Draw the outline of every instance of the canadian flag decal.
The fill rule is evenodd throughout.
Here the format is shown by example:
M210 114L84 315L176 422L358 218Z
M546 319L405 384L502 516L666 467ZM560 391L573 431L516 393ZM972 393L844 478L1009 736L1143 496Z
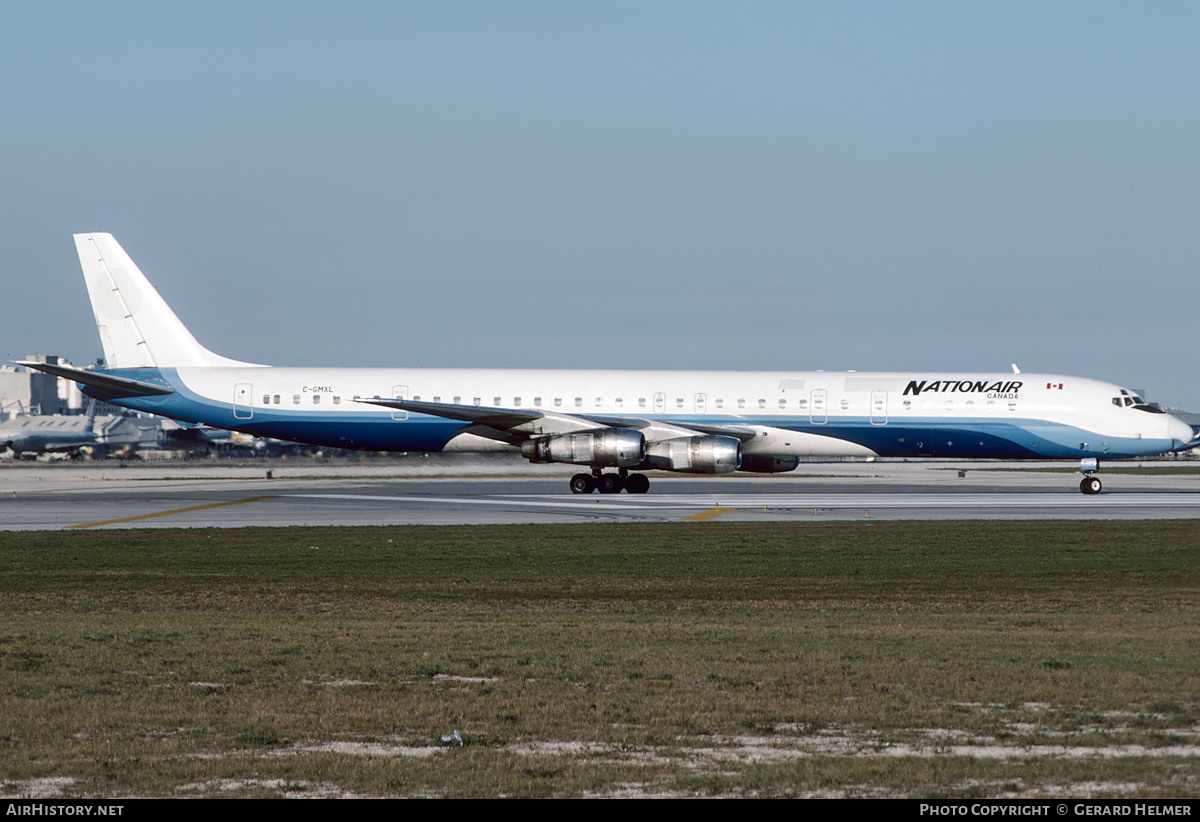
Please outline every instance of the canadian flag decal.
M1063 389L1063 383L1054 384L1052 383L1047 383L1047 389Z

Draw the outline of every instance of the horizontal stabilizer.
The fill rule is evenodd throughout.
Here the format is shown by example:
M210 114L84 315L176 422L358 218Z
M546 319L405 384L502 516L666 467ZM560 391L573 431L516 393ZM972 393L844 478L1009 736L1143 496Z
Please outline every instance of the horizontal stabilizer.
M20 365L74 381L82 385L97 389L116 398L125 398L174 394L174 389L162 383L155 383L114 376L97 372L39 362L15 361Z

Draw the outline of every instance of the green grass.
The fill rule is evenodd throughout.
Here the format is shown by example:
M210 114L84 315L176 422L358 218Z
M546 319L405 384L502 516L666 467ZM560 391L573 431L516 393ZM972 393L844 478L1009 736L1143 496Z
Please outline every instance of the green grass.
M1200 788L1200 649L1200 532L1188 522L707 524L33 532L0 535L0 796L28 794L54 776L67 796L364 796L817 795L962 797L1086 792L1097 795L1194 796ZM457 748L439 740L456 728L467 744Z

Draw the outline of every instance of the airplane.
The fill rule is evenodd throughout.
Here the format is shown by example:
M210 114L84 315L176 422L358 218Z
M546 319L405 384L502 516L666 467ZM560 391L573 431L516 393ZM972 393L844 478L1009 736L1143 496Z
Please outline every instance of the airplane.
M36 415L16 417L0 424L0 451L12 451L14 455L56 452L77 452L95 446L99 440L95 431L96 406L94 401L90 406L86 418L57 415Z
M104 368L86 369L34 362L20 364L76 381L89 397L187 422L308 444L375 451L466 452L517 451L531 462L580 465L568 486L573 493L647 493L649 469L688 474L777 473L794 470L803 458L858 457L1078 460L1083 494L1100 493L1099 461L1152 455L1197 446L1193 428L1118 385L1085 378L1045 374L929 373L783 372L275 367L225 358L198 343L110 233L83 233L74 236L105 356Z

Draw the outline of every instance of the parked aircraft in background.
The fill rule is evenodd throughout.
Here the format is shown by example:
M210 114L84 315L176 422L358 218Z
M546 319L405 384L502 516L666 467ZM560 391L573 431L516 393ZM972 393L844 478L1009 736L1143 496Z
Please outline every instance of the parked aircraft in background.
M133 409L250 434L326 446L387 451L518 451L532 462L573 464L584 469L569 481L573 493L645 493L649 487L647 469L697 474L790 472L806 457L857 457L1055 459L1080 461L1083 493L1099 493L1098 460L1130 458L1177 450L1193 444L1193 428L1120 386L1085 378L1046 374L786 372L273 367L227 359L200 345L110 234L76 234L75 239L105 355L105 369L90 370L33 362L20 364L77 381L86 395Z
M207 426L166 420L161 431L160 444L169 449L182 448L202 452L206 451L264 453L268 451L270 441L235 431ZM290 447L297 447L292 443L286 443Z
M18 456L25 454L40 454L50 452L74 452L89 449L97 444L97 436L95 430L95 402L92 402L86 417L55 415L34 415L14 417L0 424L0 451L11 451Z

